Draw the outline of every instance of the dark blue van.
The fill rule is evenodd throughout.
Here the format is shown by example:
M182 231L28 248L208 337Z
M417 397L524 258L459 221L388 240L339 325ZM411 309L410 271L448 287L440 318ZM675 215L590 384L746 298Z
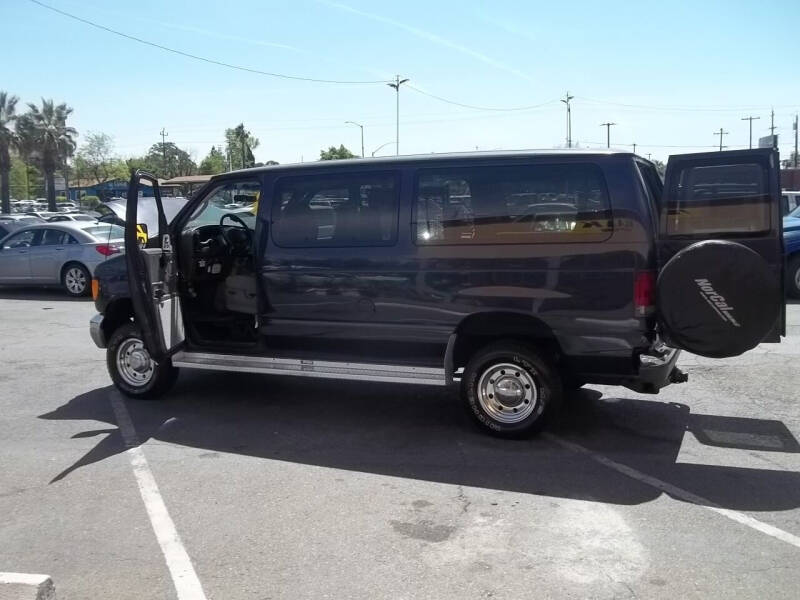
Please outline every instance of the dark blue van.
M99 313L91 322L92 339L107 350L108 368L116 386L129 397L158 397L169 390L179 367L446 386L459 382L466 407L480 426L498 435L517 436L539 429L558 406L565 391L589 383L614 384L649 393L687 378L675 365L680 349L712 357L735 356L762 342L777 342L784 333L783 266L778 156L772 148L672 156L663 183L653 164L631 153L572 150L453 154L333 161L252 169L215 176L169 223L161 209L158 231L146 244L137 244L137 191L141 178L150 181L161 207L157 181L146 173L133 174L127 206L126 255L99 268L94 288Z

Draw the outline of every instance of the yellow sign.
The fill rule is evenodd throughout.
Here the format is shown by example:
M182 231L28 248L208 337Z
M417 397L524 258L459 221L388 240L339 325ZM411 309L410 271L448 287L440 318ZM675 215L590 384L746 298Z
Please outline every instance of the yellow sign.
M136 236L138 244L143 247L147 245L148 239L148 234L146 225L142 224L137 224L136 231Z

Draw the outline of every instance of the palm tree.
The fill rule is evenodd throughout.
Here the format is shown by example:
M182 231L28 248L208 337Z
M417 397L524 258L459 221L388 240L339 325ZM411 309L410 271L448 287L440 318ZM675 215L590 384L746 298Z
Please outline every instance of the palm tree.
M0 212L5 213L10 213L10 194L9 175L11 166L10 151L11 147L15 144L16 137L12 125L16 118L16 105L18 101L18 96L9 95L4 91L0 91Z
M72 156L77 146L74 137L78 135L75 129L66 125L66 120L73 110L64 103L57 105L51 100L42 99L41 109L34 104L28 103L29 111L17 119L17 131L22 152L38 163L44 173L47 185L48 210L57 211L54 180L56 169L65 164L68 157Z

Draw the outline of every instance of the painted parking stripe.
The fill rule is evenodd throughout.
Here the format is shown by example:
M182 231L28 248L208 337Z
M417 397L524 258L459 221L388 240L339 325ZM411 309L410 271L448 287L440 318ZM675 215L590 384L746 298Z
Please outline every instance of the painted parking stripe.
M8 585L13 586L25 586L26 591L29 587L31 592L35 592L35 596L28 596L32 600L55 600L55 588L51 579L48 575L42 574L19 573L9 572L0 572L0 598L6 598L3 592L3 587ZM18 594L20 590L14 590L14 598L20 597Z
M131 419L121 395L115 391L109 393L110 402L130 460L140 493L153 529L163 554L177 593L178 600L207 600L204 591L187 552L185 549L167 509L143 451Z
M683 489L641 472L626 465L617 462L603 455L592 451L578 444L545 432L544 437L564 448L586 456L598 463L629 477L684 501L700 506L750 528L794 546L800 549L800 537L758 520L742 512L724 508L709 500Z

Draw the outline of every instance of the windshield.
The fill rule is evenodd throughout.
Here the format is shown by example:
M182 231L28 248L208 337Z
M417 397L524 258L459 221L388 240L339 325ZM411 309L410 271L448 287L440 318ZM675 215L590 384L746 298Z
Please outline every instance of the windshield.
M799 205L793 209L787 216L788 217L796 218L800 218L800 205Z

